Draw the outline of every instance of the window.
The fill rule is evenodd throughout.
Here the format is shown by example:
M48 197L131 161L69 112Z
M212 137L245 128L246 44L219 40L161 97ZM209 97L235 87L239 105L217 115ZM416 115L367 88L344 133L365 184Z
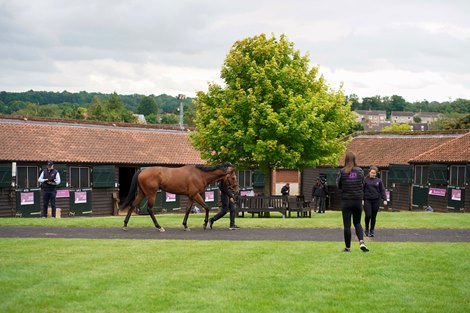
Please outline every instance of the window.
M428 184L428 178L429 166L427 165L416 165L415 167L414 180L414 184L424 186Z
M450 168L450 185L453 186L458 186L463 187L465 184L466 171L466 167L463 165L451 165Z
M252 179L253 171L249 170L246 170L242 171L238 171L238 179L239 187L242 188L251 188L252 186Z
M17 169L17 187L22 188L37 188L39 185L38 180L39 176L38 167L36 166L18 166Z
M90 172L89 168L85 167L70 167L70 173L71 187L74 188L89 188L90 186Z

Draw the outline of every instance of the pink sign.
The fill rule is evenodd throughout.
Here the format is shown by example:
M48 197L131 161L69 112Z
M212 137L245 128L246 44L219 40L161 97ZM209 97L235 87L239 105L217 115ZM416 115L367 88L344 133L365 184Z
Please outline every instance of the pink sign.
M390 191L386 191L385 194L386 192L386 196L387 202L390 202L390 195L391 195Z
M166 202L176 202L176 194L168 193L167 191L166 196Z
M87 192L75 192L75 203L87 203Z
M240 195L243 196L248 196L250 194L250 190L242 190L241 192L240 190Z
M446 189L436 188L430 188L429 191L429 195L440 196L444 197L445 195L446 197Z
M215 198L214 195L214 191L206 191L205 194L205 201L208 202L213 202Z
M459 189L452 189L451 199L457 201L461 201L461 190Z
M56 196L58 198L66 198L70 197L70 191L68 190L58 190Z
M32 192L22 192L21 195L21 205L30 205L34 204L34 193Z

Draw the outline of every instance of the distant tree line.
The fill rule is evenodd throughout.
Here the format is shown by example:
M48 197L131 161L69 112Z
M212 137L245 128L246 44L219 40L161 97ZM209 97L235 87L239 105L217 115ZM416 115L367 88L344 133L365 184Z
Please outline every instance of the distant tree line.
M375 97L366 97L359 99L358 95L353 94L346 97L346 102L351 103L351 110L373 110L386 111L387 118L390 118L391 112L395 111L422 112L432 112L441 113L442 117L431 125L432 129L470 129L470 100L462 99L457 99L452 101L438 102L435 101L431 102L424 100L411 103L405 100L403 97L396 95L389 97L373 96ZM410 125L390 125L381 131L397 131L410 129ZM418 115L413 122L419 123L420 119Z
M179 120L179 111L180 101L175 97L164 94L158 96L152 95L147 96L138 94L126 95L95 93L89 93L84 91L73 93L65 91L61 92L35 91L30 90L26 92L0 92L0 114L12 114L30 116L41 116L62 118L95 120L121 122L136 122L135 118L132 114L142 114L146 117L147 123L177 124ZM195 111L191 98L187 98L183 101L184 111L184 123L189 126L193 126Z
M162 94L157 96L136 94L128 95L108 94L82 91L75 93L64 91L60 92L40 91L29 90L25 92L0 92L0 114L13 114L29 116L40 116L75 119L83 119L122 122L135 122L136 118L132 114L143 114L149 124L177 124L179 120L179 112L180 100L173 96ZM468 128L467 123L470 112L470 100L462 99L456 99L452 101L439 102L419 101L412 103L397 95L383 97L379 96L359 98L356 94L347 95L345 101L351 103L351 110L384 110L389 118L392 111L433 112L443 113L444 117L437 124L439 129L460 128ZM184 111L184 124L194 127L195 109L191 98L183 100ZM352 130L362 130L359 124L357 128Z
M456 113L461 114L466 114L470 113L470 100L462 99L457 99L452 101L438 102L435 101L431 102L424 100L411 103L407 101L402 97L397 95L383 97L379 96L369 97L365 97L360 100L357 95L353 94L346 97L346 102L351 102L351 110L379 110L386 111L387 117L388 119L392 111L426 112L436 112L446 114Z

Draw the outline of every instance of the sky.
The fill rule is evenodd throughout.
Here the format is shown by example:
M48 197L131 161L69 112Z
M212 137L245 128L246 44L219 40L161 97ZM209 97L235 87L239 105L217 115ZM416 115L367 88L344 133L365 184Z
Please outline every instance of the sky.
M459 98L470 99L470 0L401 0L387 1L369 0L289 1L265 0L175 0L171 1L153 0L0 0L0 90L16 92L31 90L39 91L100 92L105 93L157 95L161 94L195 96L197 91L207 91L209 83L224 84L219 75L225 58L235 41L262 34L279 37L283 33L302 55L309 54L311 67L318 66L328 85L335 90L342 89L346 95L355 94L359 97L399 95L411 102L425 100L443 102Z

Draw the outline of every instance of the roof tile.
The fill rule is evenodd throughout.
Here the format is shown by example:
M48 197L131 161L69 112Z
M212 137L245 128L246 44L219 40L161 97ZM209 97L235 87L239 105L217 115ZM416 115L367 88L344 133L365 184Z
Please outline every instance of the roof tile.
M189 142L189 136L188 132L137 128L122 128L118 127L75 124L67 124L69 125L20 122L0 123L0 142L2 142L2 149L0 149L0 160L23 161L44 161L52 158L55 162L65 162L123 164L203 164L200 154Z

